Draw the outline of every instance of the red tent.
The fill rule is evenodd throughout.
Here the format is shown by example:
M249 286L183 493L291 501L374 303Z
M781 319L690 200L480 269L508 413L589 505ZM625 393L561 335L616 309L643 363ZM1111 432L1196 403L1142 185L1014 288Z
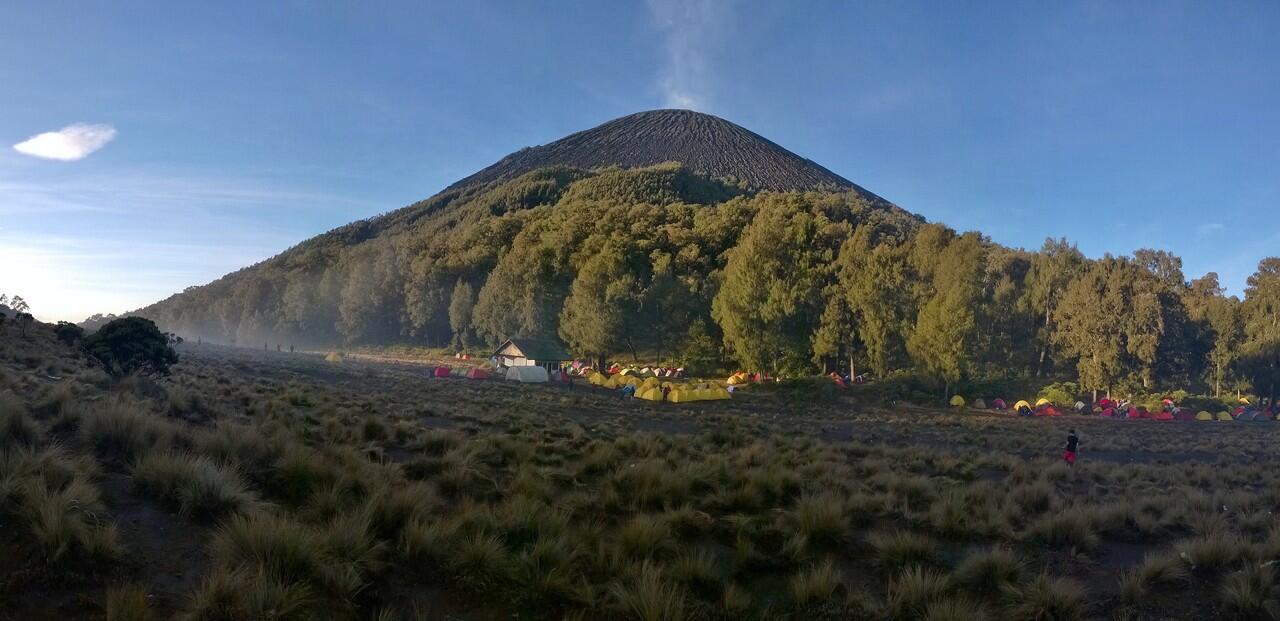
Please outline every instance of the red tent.
M490 376L487 370L480 368L472 368L466 373L465 377L471 379L486 379Z
M1107 398L1103 398L1098 401L1097 405L1105 409L1105 408L1109 407L1113 404L1111 400Z
M1103 409L1100 416L1105 417L1112 418L1116 416L1116 411L1113 407L1108 407Z
M451 377L451 369L446 366L438 366L434 371L434 376L437 378L446 378Z
M1140 408L1131 406L1128 411L1128 417L1132 419L1146 418L1150 418L1150 413L1144 408Z
M1174 415L1168 411L1162 410L1153 415L1154 420L1161 421L1165 421L1174 420Z
M1061 416L1060 412L1052 405L1045 405L1035 411L1035 416Z
M991 405L992 408L998 410L1003 410L1007 408L1007 404L1004 400L1000 398L996 398Z

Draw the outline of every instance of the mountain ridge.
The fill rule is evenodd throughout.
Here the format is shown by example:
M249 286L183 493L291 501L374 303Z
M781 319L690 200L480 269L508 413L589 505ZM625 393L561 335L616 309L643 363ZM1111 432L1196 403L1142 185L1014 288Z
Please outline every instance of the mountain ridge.
M565 166L590 170L606 167L638 168L677 161L694 172L716 179L726 179L743 184L753 190L795 191L814 190L853 190L874 201L888 201L811 160L798 155L748 129L711 114L679 109L657 109L630 114L572 134L543 145L523 148L445 188L445 192L511 179L538 168Z

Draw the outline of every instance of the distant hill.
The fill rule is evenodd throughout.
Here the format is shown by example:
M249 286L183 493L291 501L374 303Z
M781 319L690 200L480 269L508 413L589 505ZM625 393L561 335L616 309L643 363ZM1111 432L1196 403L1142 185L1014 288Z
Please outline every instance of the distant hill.
M511 179L540 168L561 166L591 170L614 166L626 168L646 167L666 162L678 162L695 173L712 178L740 182L753 190L854 190L874 200L883 200L848 180L740 126L712 115L686 110L667 109L642 112L612 120L594 128L572 134L549 144L522 149L451 185L446 191Z
M836 244L856 226L871 223L891 238L906 238L923 221L840 176L744 128L714 116L682 110L658 110L626 116L542 146L522 149L418 203L326 232L266 260L136 311L179 335L253 346L279 342L306 345L400 343L474 345L515 336L563 336L561 320L572 295L582 269L597 256L626 263L600 266L624 287L610 294L651 312L665 313L664 339L674 344L691 328L718 339L710 309L718 274L741 235L759 211L768 208L804 215L816 226L837 226L819 243ZM668 346L634 334L625 338L628 347ZM822 251L834 258L837 246Z

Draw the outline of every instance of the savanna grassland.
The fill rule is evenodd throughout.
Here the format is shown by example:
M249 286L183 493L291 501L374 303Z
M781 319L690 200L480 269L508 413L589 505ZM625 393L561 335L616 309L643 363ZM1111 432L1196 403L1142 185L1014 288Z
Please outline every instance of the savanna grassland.
M1003 418L975 412L883 407L856 395L810 403L783 392L741 391L730 401L678 405L621 400L606 390L425 377L424 367L186 344L169 377L114 380L39 324L25 336L0 330L0 615L10 619L908 619L1262 619L1280 610L1273 560L1280 558L1280 472L1274 459L1275 424ZM1068 427L1082 435L1082 462L1070 469L1057 459Z

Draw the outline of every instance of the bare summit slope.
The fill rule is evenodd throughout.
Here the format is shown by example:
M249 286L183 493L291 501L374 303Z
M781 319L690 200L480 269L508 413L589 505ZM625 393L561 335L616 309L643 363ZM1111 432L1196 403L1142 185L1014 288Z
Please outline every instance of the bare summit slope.
M522 149L450 186L446 191L513 178L536 169L551 166L567 166L585 169L595 169L613 166L625 168L649 166L666 162L679 162L691 170L710 177L740 181L757 190L854 190L878 201L882 199L814 162L799 156L769 140L736 124L712 115L686 110L665 109L642 112L614 119L594 128L575 133L545 145Z

